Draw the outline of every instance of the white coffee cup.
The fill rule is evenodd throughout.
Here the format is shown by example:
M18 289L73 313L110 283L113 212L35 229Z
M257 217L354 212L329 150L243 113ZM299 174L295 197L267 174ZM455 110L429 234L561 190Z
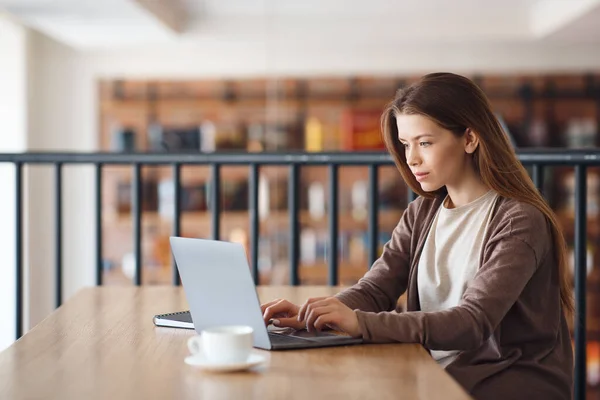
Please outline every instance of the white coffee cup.
M203 330L200 335L192 337L188 340L188 348L192 355L202 356L208 361L214 363L236 363L245 362L248 358L251 352L253 344L253 328L249 326L221 326Z

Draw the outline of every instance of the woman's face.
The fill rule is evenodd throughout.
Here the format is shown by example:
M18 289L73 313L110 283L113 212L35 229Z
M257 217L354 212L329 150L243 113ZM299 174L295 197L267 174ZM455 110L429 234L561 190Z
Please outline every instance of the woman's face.
M467 172L466 168L472 168L468 158L468 146L467 134L460 137L441 127L428 118L421 115L408 115L402 114L396 116L399 140L404 147L407 164L424 191L429 192L435 191L444 186L458 186L462 176Z

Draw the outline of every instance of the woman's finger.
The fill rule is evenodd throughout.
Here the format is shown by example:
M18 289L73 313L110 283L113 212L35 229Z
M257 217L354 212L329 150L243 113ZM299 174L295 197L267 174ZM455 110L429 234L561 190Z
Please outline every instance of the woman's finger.
M307 309L312 302L318 301L322 299L321 297L317 298L309 298L301 305L297 315L298 319L298 321L300 321L304 320Z
M268 324L270 319L275 315L286 313L289 315L295 315L295 313L297 306L290 302L286 300L280 300L280 301L265 308L265 310L263 314L263 318L266 324Z
M261 305L261 312L264 314L265 311L267 307L268 307L281 301L283 299L276 299Z
M298 321L304 321L307 313L307 310L313 303L321 301L326 299L329 297L319 297L315 298L309 298L300 308L298 312Z
M323 306L317 307L312 308L309 314L307 314L306 325L306 329L310 332L315 328L314 324L317 319L322 315L330 313L335 311L335 307L331 305L327 305Z
M305 317L304 322L308 316L311 312L314 309L318 307L323 307L325 306L334 304L332 300L332 298L328 297L320 300L318 300L308 305L305 312Z
M322 307L332 304L330 298L324 298L326 299L319 300L312 303L307 306L305 313L305 319L302 321L306 321L308 317L315 308Z
M339 313L336 311L332 311L334 312L325 313L319 316L314 322L314 328L318 331L320 331L327 327L334 326L336 330L341 330L337 325L339 318Z
M295 330L299 330L304 329L305 326L303 322L298 321L296 317L292 317L290 318L274 318L273 323L274 327L287 327L295 329Z

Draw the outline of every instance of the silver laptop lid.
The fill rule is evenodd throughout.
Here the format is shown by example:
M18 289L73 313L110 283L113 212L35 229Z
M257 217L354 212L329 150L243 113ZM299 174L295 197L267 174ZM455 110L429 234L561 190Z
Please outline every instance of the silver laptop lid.
M243 246L237 243L211 240L174 237L170 237L171 248L175 259L191 314L195 329L198 333L205 328L222 325L250 325L254 330L254 346L259 348L270 349L271 345L261 312L260 305Z

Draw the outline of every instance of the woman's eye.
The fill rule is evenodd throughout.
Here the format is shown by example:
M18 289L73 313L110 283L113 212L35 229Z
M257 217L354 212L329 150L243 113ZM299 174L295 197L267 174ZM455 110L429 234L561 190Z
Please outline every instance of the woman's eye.
M430 142L420 142L420 145L424 147L426 147L430 145Z

